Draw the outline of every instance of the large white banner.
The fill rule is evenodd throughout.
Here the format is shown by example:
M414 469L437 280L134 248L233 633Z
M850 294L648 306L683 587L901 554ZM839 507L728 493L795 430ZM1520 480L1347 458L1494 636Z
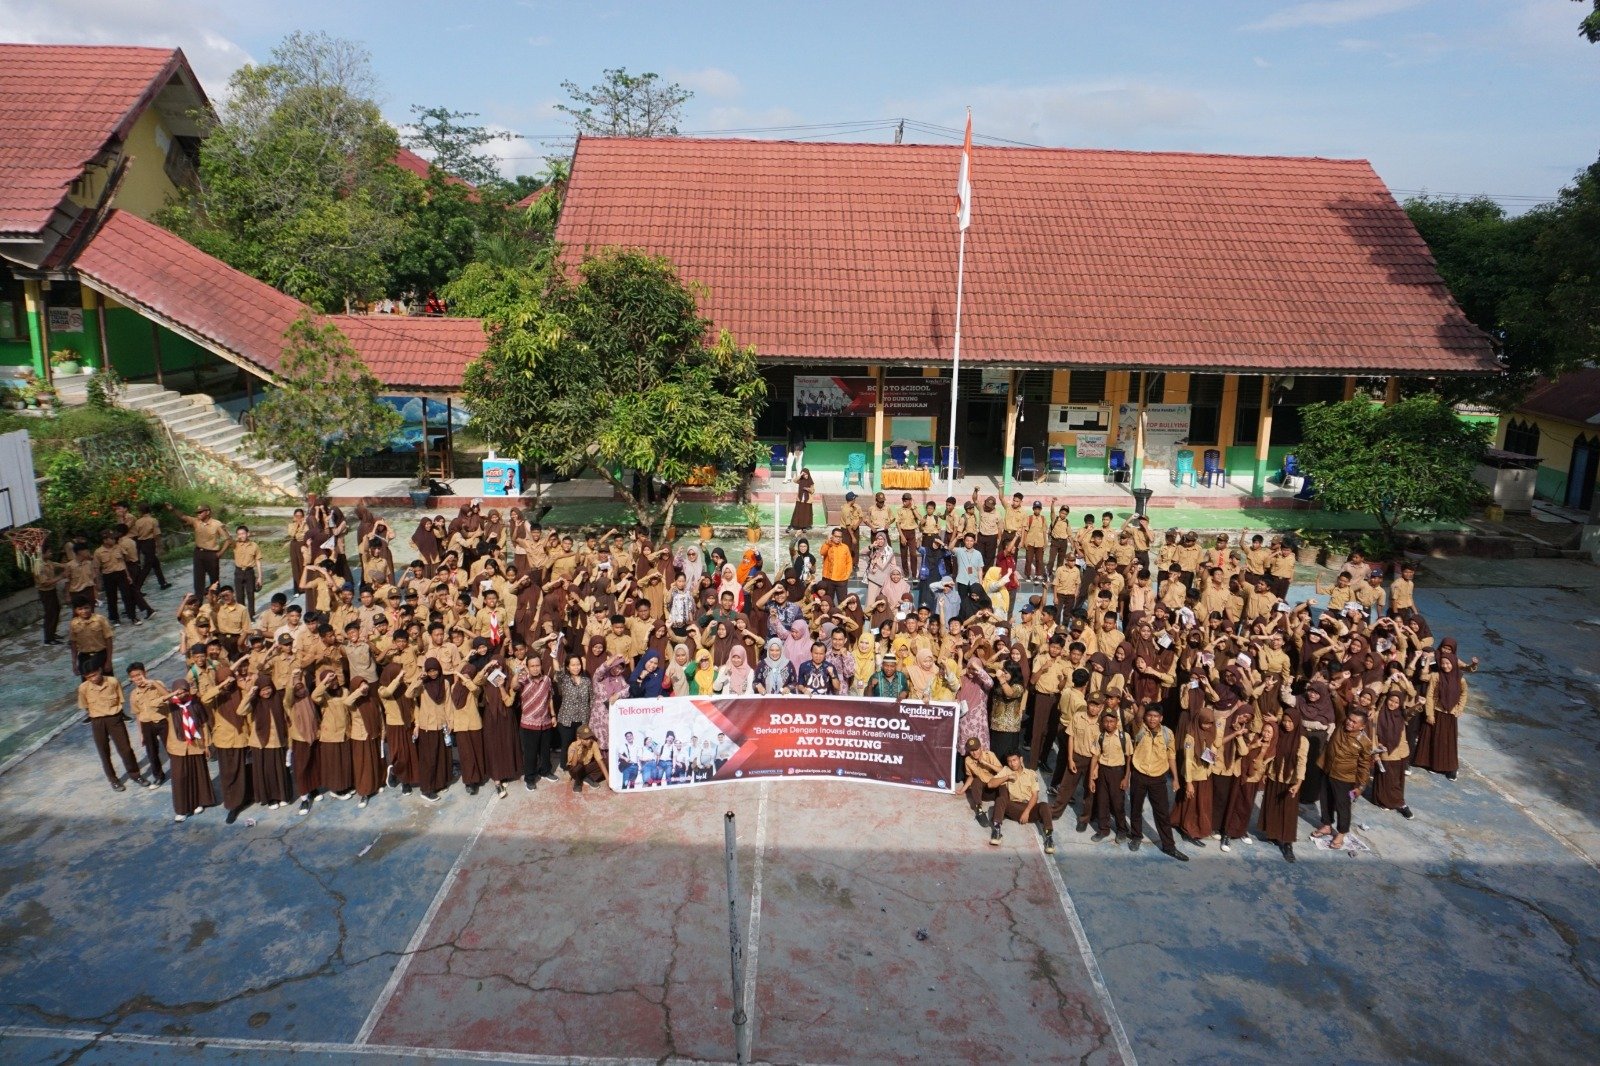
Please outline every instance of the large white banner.
M1171 468L1176 451L1186 444L1190 431L1191 406L1187 404L1154 404L1145 406L1145 457L1150 464ZM1126 451L1131 462L1139 411L1137 404L1124 404L1119 407L1118 447Z

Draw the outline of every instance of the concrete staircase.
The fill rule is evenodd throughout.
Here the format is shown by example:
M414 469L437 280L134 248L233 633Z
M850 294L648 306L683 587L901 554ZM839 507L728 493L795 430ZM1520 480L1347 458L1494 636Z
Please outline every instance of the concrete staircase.
M205 394L183 394L152 384L128 385L118 399L121 406L149 415L164 425L177 438L255 479L267 493L297 497L301 496L293 465L255 458L245 447L246 430Z

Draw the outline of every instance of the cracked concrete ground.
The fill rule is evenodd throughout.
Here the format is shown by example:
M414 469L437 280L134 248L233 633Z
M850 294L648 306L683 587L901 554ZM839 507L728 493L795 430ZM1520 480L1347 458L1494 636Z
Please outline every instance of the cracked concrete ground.
M655 796L573 795L564 783L498 801L453 790L437 809L386 793L365 810L323 800L309 818L257 809L229 828L216 811L174 826L165 792L109 792L85 734L70 728L0 778L0 1055L6 1062L240 1062L563 1061L572 1056L646 1062L732 1059L721 813L738 813L745 892L762 880L752 961L753 1058L773 1062L1117 1061L1116 1013L1139 1062L1591 1062L1600 1003L1600 781L1600 571L1575 562L1437 562L1419 595L1435 629L1484 659L1462 735L1465 770L1455 784L1419 771L1407 781L1415 821L1357 805L1372 852L1354 857L1301 847L1292 867L1266 844L1208 847L1182 866L1148 848L1136 855L1064 830L1055 860L1113 1005L1097 992L1035 837L1013 825L993 849L959 800L883 787L829 782L726 786ZM31 673L8 690L34 716L54 705Z

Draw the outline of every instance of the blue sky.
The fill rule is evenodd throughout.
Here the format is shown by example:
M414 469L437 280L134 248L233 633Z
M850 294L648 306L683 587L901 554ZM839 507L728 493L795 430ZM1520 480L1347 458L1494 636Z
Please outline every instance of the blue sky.
M1600 151L1600 48L1580 41L1575 28L1586 7L1564 0L1063 0L1055 2L879 2L703 3L536 0L203 2L199 0L0 0L0 37L13 40L181 44L215 97L239 63L266 58L276 40L293 29L319 29L361 41L370 49L389 117L402 122L412 102L475 111L489 124L528 136L499 148L510 171L537 171L568 128L553 110L563 79L589 85L608 65L656 71L695 90L682 127L687 132L858 122L862 125L797 131L797 135L850 140L888 140L895 117L955 128L972 105L976 134L1045 145L1369 158L1398 195L1493 193L1514 210L1550 197ZM912 128L908 140L940 139Z

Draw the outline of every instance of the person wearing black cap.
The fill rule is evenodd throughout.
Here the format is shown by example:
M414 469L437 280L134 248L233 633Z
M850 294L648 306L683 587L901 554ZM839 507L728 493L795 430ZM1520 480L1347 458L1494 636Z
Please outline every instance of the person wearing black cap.
M977 822L987 828L990 824L989 819L982 809L982 803L991 803L998 797L998 789L990 783L1003 769L1002 761L993 751L984 749L978 737L971 737L966 741L963 763L965 775L956 792L964 795Z
M565 753L565 767L572 782L572 791L581 793L585 783L597 788L608 780L608 772L601 750L588 725L581 725L576 732L576 738Z

